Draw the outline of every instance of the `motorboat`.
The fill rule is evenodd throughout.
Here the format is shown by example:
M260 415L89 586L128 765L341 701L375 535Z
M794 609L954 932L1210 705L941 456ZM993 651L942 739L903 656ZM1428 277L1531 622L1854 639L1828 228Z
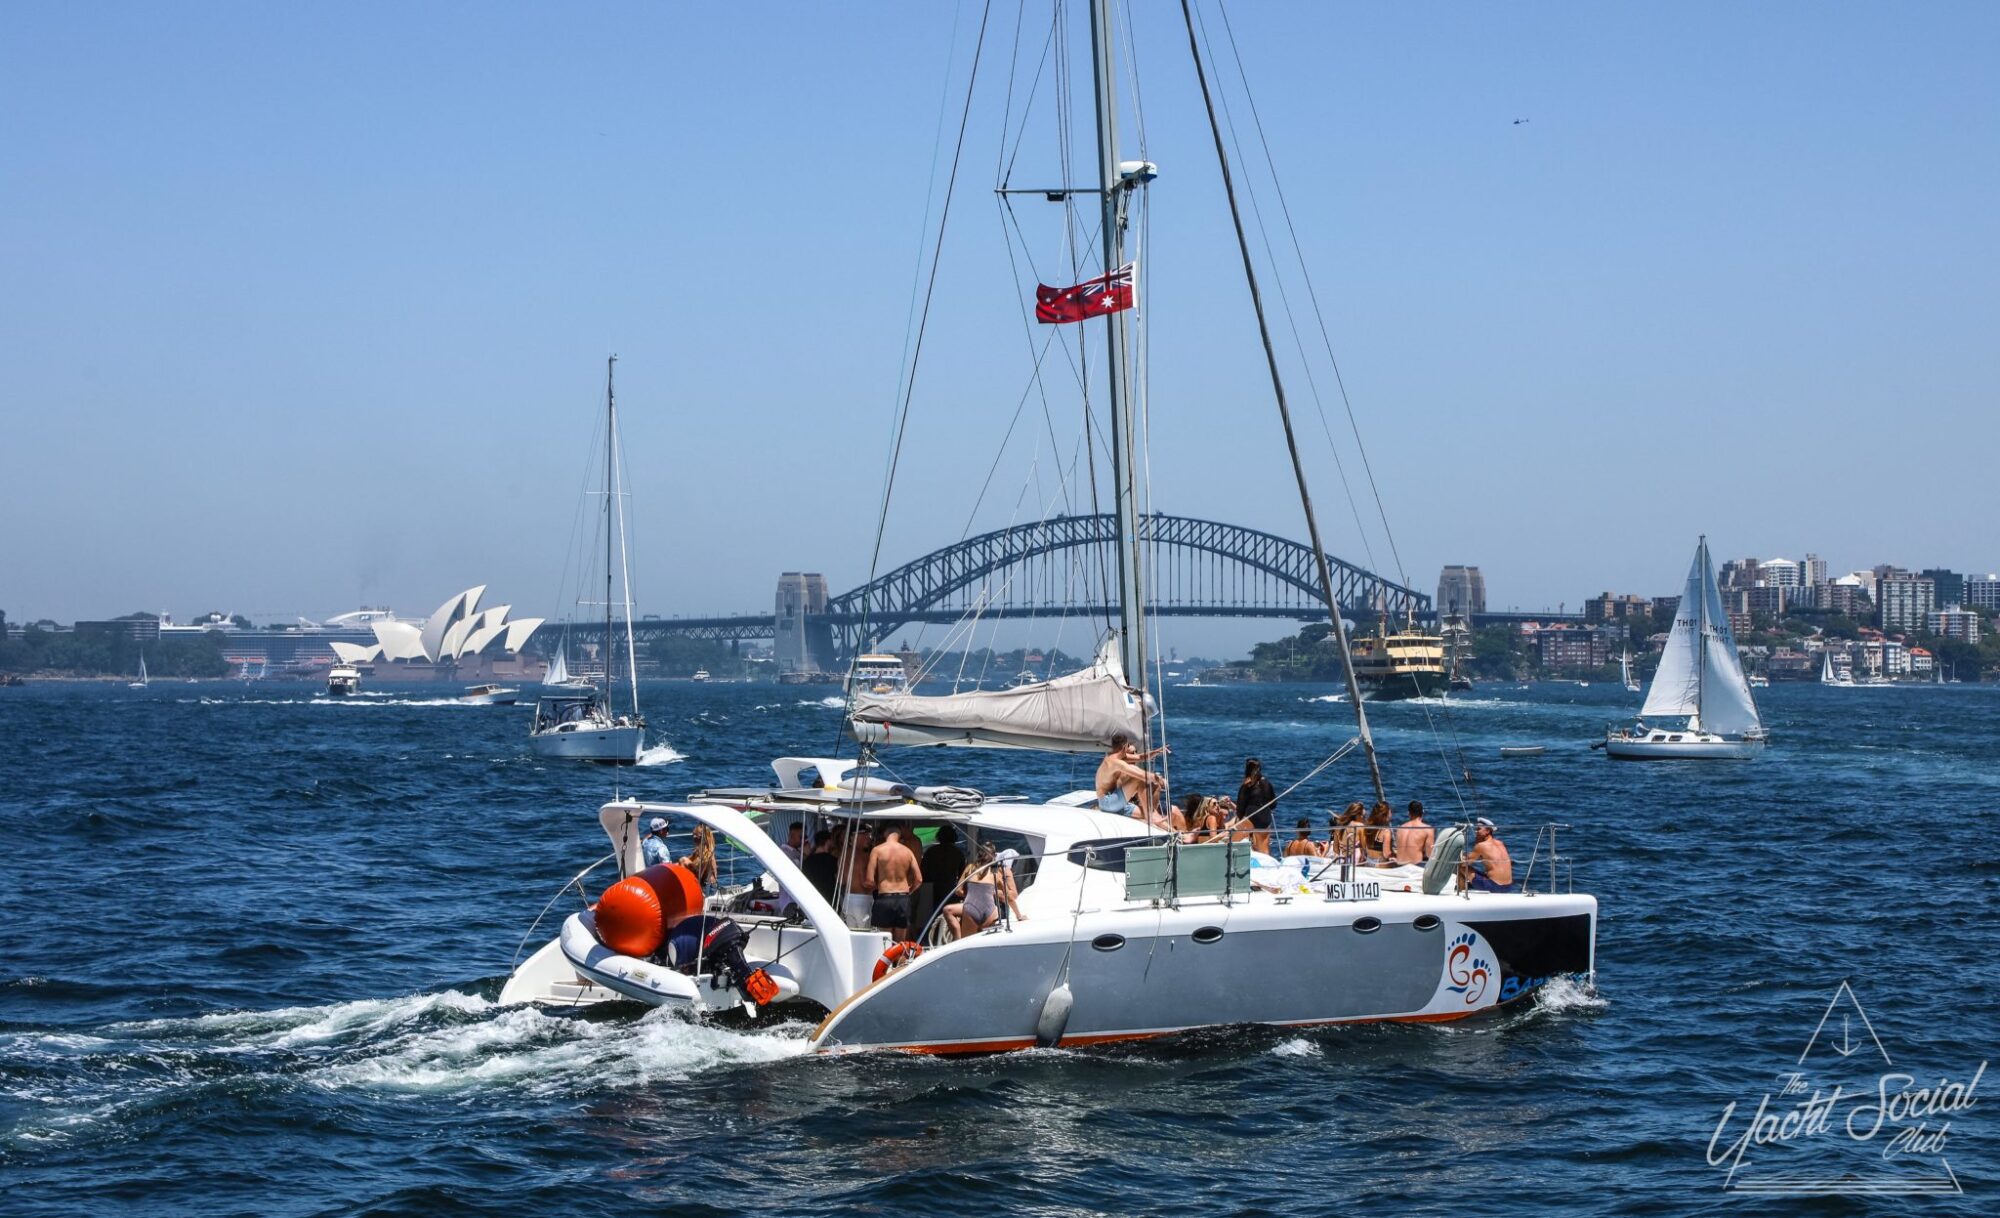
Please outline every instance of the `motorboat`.
M519 689L506 687L496 684L481 684L469 688L459 697L461 702L477 705L513 705L518 701L520 693Z
M1542 756L1546 750L1545 746L1502 746L1499 750L1500 757L1504 759L1522 759Z
M619 953L600 924L608 896L567 914L554 934L511 972L498 1001L570 1009L619 1000L687 1010L816 1019L808 1044L821 1053L885 1050L956 1054L1147 1039L1205 1027L1457 1020L1525 997L1557 977L1592 972L1596 898L1566 890L1539 840L1524 881L1534 892L1463 891L1454 865L1463 829L1442 828L1432 865L1384 868L1254 854L1246 842L1188 845L1088 805L1088 790L1041 803L993 799L959 788L911 788L877 777L855 759L790 757L775 760L773 785L699 792L681 803L609 802L597 811L620 882L662 874L673 865L645 866L641 838L654 817L714 832L722 875L713 892L661 902L663 919L700 911L745 931L741 964ZM934 916L911 947L880 931L852 928L781 847L789 827L855 829L905 821L954 834L969 855L990 842L1013 874L1021 917L954 939ZM744 994L745 968L768 979L763 1004ZM567 887L592 895L587 873Z
M708 683L711 679L711 674L705 669L697 669L692 675L691 680L697 683Z
M1704 535L1700 539L1668 640L1634 728L1608 731L1601 746L1610 758L1627 760L1747 759L1760 753L1767 740L1721 601ZM1647 727L1645 719L1686 716L1684 727Z
M343 661L334 664L328 672L326 692L331 697L348 697L358 692L361 684L361 673L355 665Z
M639 708L630 572L628 562L615 391L615 354L607 359L605 454L603 489L603 631L600 649L602 683L571 679L565 657L570 639L567 626L539 697L528 737L532 752L542 757L616 764L636 764L644 750L645 722ZM619 650L614 577L622 570L623 643L629 687L629 712L616 708L616 679L613 664Z

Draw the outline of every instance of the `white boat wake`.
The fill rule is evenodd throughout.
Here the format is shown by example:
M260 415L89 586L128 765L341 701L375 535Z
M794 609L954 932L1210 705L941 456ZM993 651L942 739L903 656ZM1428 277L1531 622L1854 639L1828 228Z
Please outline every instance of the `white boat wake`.
M666 743L660 743L644 748L635 764L641 767L647 767L663 765L684 760L684 755Z

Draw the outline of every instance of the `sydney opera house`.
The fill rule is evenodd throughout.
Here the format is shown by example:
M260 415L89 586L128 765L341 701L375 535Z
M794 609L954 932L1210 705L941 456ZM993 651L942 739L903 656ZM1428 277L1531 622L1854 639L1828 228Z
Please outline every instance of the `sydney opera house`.
M478 605L487 588L482 584L451 597L423 622L404 621L382 610L342 616L364 618L376 641L372 645L334 640L329 644L340 661L366 668L376 679L519 679L539 676L543 661L520 653L544 618L508 619L510 604L481 609Z

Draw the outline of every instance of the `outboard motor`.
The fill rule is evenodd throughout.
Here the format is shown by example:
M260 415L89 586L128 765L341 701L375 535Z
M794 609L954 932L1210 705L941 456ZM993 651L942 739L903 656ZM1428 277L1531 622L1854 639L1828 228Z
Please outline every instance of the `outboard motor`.
M711 987L718 989L730 984L751 1005L767 1005L778 997L778 987L763 970L751 968L743 949L749 936L739 924L726 918L705 914L685 918L669 932L664 953L668 964L682 972L692 973L698 964L711 968Z

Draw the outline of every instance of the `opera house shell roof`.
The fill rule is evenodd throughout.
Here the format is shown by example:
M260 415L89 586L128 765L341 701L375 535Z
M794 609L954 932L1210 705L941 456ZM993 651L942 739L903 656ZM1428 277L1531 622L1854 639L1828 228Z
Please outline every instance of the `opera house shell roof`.
M347 663L364 663L376 660L440 662L461 660L491 650L507 654L516 654L545 619L539 618L507 620L512 606L503 605L481 610L478 604L487 588L482 584L451 597L422 624L389 618L369 621L378 643L372 646L341 642L330 643L339 659Z

